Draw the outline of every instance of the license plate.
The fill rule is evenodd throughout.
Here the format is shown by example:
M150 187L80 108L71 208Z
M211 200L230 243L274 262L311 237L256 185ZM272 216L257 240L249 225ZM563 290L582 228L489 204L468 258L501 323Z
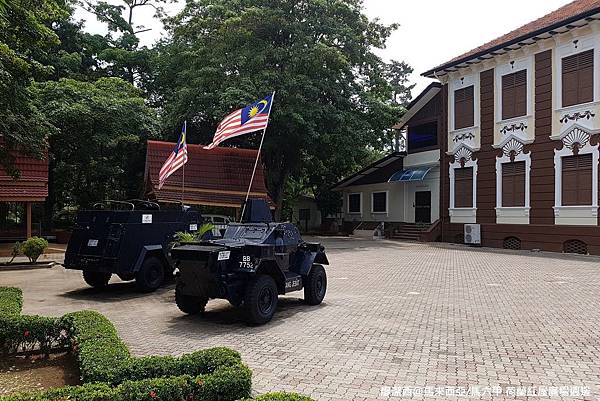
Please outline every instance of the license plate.
M98 244L98 240L94 239L89 239L88 242L87 246L90 247L96 247Z
M198 227L197 224L190 224L189 229L191 231L198 231Z
M220 251L218 255L218 261L227 260L229 260L231 251Z

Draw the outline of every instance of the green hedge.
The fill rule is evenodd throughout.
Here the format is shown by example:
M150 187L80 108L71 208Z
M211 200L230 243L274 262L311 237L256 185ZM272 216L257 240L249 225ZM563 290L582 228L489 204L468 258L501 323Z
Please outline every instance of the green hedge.
M22 309L23 299L21 290L17 288L0 287L0 350L2 354L10 354L14 353L18 350L30 350L39 348L42 353L47 353L53 348L65 348L68 344L68 337L67 328L62 319L37 316L23 316L20 314Z
M96 311L82 311L67 314L60 318L51 318L36 316L21 316L22 295L20 290L0 288L0 345L4 352L13 352L25 345L36 344L45 350L53 347L69 345L77 355L83 385L4 397L0 397L0 401L52 401L57 400L103 401L164 400L232 401L249 396L251 389L251 372L242 362L238 352L225 348L216 348L198 351L178 357L166 356L156 356L133 358L120 338L113 324L105 317Z
M1 401L62 401L66 400L77 401L181 401L189 400L204 401L233 401L249 395L251 384L251 372L246 366L239 364L235 366L218 368L211 374L194 377L189 375L170 377L153 378L135 381L126 381L117 386L113 387L106 383L90 383L79 386L65 387L42 392L18 394L13 396L0 397Z
M18 288L6 287L0 287L0 316L19 316L21 313L23 301L22 290Z

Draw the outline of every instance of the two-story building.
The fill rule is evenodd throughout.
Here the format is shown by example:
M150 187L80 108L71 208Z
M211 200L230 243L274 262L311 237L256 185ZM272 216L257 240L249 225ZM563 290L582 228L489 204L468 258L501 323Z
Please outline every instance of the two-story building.
M399 133L395 151L336 184L333 190L342 192L343 206L343 218L347 232L353 228L372 229L384 222L387 232L397 238L408 239L420 239L421 232L427 230L432 223L440 219L440 152L441 134L445 125L443 121L441 84L435 82L430 85L408 105L407 110L400 122L394 127Z
M515 249L537 249L560 252L600 254L600 233L598 209L599 180L600 86L600 1L577 0L537 20L424 73L426 77L435 78L441 82L442 131L441 140L441 234L444 241L462 242L465 223L481 224L482 245Z

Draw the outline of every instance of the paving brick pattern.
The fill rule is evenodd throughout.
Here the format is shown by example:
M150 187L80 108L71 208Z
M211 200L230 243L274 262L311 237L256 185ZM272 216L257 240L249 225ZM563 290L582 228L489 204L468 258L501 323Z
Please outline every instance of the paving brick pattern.
M188 317L179 312L174 303L173 284L150 295L137 294L131 283L114 282L107 291L100 293L85 286L79 273L58 268L21 272L0 272L0 284L23 287L25 294L24 312L51 315L88 308L98 310L111 318L134 355L179 354L206 347L225 346L237 349L253 370L254 390L258 393L274 390L297 391L319 400L469 399L600 400L600 258L554 257L542 254L505 252L445 245L434 245L343 239L326 239L330 261L328 294L323 305L315 307L304 305L298 296L281 297L278 313L270 324L259 327L246 327L239 313L223 301L212 301L204 317ZM436 394L432 388L445 386L469 388L477 385L481 392L465 396ZM530 386L550 390L549 396L527 398L506 393ZM433 394L401 396L401 389L430 388ZM553 387L573 386L568 392L552 393ZM501 387L504 394L486 393L486 388ZM579 386L588 388L591 394L577 394Z

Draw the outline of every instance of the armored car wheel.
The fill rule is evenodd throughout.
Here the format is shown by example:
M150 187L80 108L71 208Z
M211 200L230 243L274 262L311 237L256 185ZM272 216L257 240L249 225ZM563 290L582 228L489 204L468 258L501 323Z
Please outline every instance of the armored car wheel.
M275 282L272 277L265 275L260 275L251 280L246 289L244 301L244 307L246 312L246 316L249 324L258 325L267 323L271 320L276 310L278 302L278 290Z
M312 305L317 305L321 303L325 297L327 285L327 279L325 270L322 265L315 264L308 275L304 279L304 297L307 304Z
M83 277L85 282L92 287L97 288L101 288L106 287L112 275L111 273L103 272L91 271L83 270Z
M136 275L136 284L139 289L144 292L150 292L156 290L163 284L165 276L164 266L160 259L154 257L150 257L145 259L140 269Z
M182 312L192 315L197 314L204 311L207 303L208 302L208 298L197 296L192 296L183 294L180 288L176 286L175 295L176 303L178 307Z

